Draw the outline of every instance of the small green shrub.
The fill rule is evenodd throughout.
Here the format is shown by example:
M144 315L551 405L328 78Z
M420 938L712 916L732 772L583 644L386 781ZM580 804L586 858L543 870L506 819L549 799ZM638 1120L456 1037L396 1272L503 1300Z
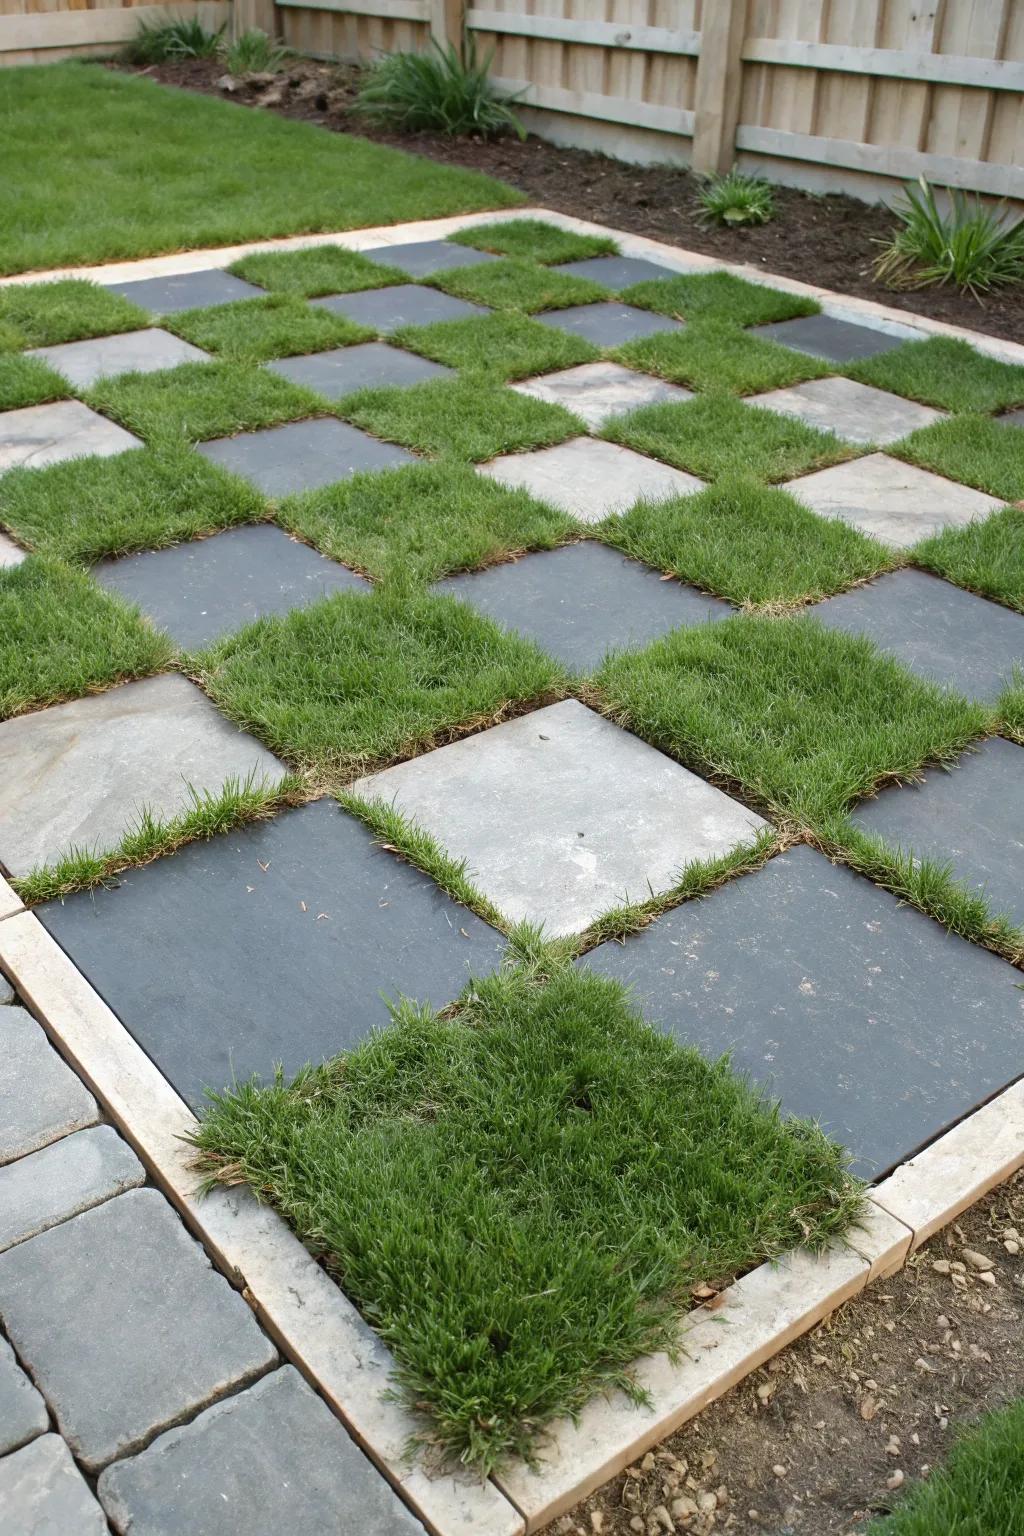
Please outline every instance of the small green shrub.
M196 17L186 19L182 18L162 23L141 22L137 35L126 46L123 56L127 62L143 65L157 63L171 59L214 57L220 50L226 23L215 31L207 30Z
M358 110L371 118L408 132L434 129L453 135L476 134L487 138L511 130L525 139L525 132L510 105L515 98L498 96L488 78L494 49L479 60L474 39L468 35L462 57L452 43L443 48L435 42L428 53L400 53L387 56L373 66L355 101Z
M229 73L236 75L254 72L267 73L279 71L293 52L282 43L273 39L260 29L256 28L247 31L224 49L224 62Z
M701 222L737 226L761 225L775 217L776 209L772 188L763 178L742 173L734 167L727 174L711 175L704 180L697 197Z
M951 283L976 297L992 288L1024 281L1024 218L1009 223L1006 209L985 207L977 196L971 199L958 190L949 190L950 208L946 214L940 212L933 189L923 176L917 187L907 186L903 203L894 208L900 225L873 264L876 279L895 290Z

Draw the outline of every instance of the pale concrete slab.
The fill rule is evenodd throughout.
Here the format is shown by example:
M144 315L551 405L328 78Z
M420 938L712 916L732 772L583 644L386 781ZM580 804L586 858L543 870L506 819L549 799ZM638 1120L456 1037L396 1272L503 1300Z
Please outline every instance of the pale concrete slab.
M4 1515L4 1528L9 1536L108 1536L108 1526L102 1509L75 1465L68 1447L58 1435L48 1434L37 1438L12 1455L0 1460L0 1508Z
M363 388L408 387L433 378L454 376L453 370L386 343L371 342L303 356L282 359L266 365L268 369L289 381L313 390L332 402Z
M951 526L962 526L984 518L1004 504L996 498L878 452L792 480L784 487L820 516L842 520L893 547L906 548Z
M0 569L7 569L21 563L26 557L26 552L0 530Z
M207 1409L194 1422L166 1432L138 1456L114 1464L102 1473L98 1493L116 1532L140 1536L194 1536L203 1531L228 1536L325 1536L330 1532L358 1532L360 1536L424 1536L424 1529L352 1440L340 1422L292 1366L285 1366L224 1402Z
M746 403L799 419L814 428L832 432L847 441L863 445L891 443L914 431L947 418L947 413L850 379L833 376L747 398Z
M42 1027L21 1007L6 1006L0 1009L0 1165L22 1158L75 1131L94 1124L100 1118L96 1102L80 1080L50 1044Z
M155 1190L138 1188L85 1212L0 1255L0 1312L12 1344L48 1401L62 1435L88 1472L97 1472L113 1458L139 1450L151 1436L265 1371L278 1357L243 1299L214 1267L167 1201Z
M145 1182L145 1171L127 1143L110 1125L98 1125L65 1137L0 1169L0 1252L98 1204Z
M86 389L101 379L129 371L147 373L173 367L183 363L209 360L209 354L163 329L152 327L132 332L33 349L27 355L39 359L56 370L75 388Z
M14 467L39 467L83 456L112 456L131 448L143 446L138 438L75 399L28 407L0 414L0 473Z
M251 481L266 496L279 497L335 483L362 471L373 471L416 462L415 456L394 444L383 442L335 417L319 417L199 443L196 450L209 460Z
M555 270L599 283L609 289L618 292L644 281L667 279L677 275L675 270L643 258L612 255L607 255L572 261L558 265Z
M657 502L675 496L692 494L704 488L703 480L619 445L580 436L556 446L538 451L502 456L478 467L478 471L505 485L524 488L539 499L566 512L585 523L594 524L609 515L625 511L640 499Z
M889 351L903 344L904 336L895 336L875 327L859 324L822 313L754 327L750 333L831 362L850 362Z
M562 406L579 416L591 430L596 431L610 418L650 404L668 402L680 403L693 398L692 391L608 361L599 361L524 380L510 386L518 392L549 403Z
M120 295L153 314L164 315L181 312L193 308L207 307L265 295L266 291L219 268L209 268L202 270L188 270L132 280L102 284L110 291Z
M143 805L165 819L188 804L188 786L217 793L228 779L263 778L275 782L286 772L281 762L227 720L194 685L176 673L121 685L106 692L0 722L0 860L16 877L55 860L70 848L111 851Z
M618 347L632 340L665 331L675 331L684 328L681 321L621 302L601 301L542 312L534 317L538 322L580 337L602 348Z
M455 319L466 319L491 313L489 308L454 297L439 290L412 283L331 296L312 301L313 305L344 316L383 335L388 335L407 325L427 325Z
M551 936L579 932L608 910L670 889L690 862L717 856L753 839L766 822L666 756L574 700L566 700L356 782L355 793L391 803L429 833L456 859L466 859L471 879L509 920L543 923Z
M0 1337L0 1456L5 1456L49 1429L49 1419L45 1403L27 1375L22 1371L10 1346L4 1338Z

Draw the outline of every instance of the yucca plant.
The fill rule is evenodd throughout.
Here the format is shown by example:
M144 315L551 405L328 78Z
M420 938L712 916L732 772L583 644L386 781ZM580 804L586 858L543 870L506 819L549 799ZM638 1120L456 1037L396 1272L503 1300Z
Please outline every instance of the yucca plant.
M734 167L728 173L708 176L703 181L697 196L700 221L706 223L712 222L731 226L758 225L766 223L774 217L776 211L773 192L770 186L763 178L742 173Z
M405 131L436 130L452 135L476 134L487 138L510 130L525 138L525 131L511 107L516 98L500 96L488 80L494 49L479 60L474 37L468 35L462 56L453 44L442 47L434 41L430 51L423 53L406 52L386 56L373 65L356 99L356 109L378 121Z
M934 190L923 176L917 186L906 187L903 202L893 208L900 225L874 262L874 276L891 288L915 288L950 283L978 298L989 289L1024 281L1024 218L1011 221L1004 206L991 208L957 190L949 190L949 210L944 215L939 208Z
M224 49L224 60L229 73L235 75L255 72L259 73L278 72L292 54L292 50L272 38L264 31L254 28L245 32Z
M137 64L151 64L173 59L213 57L219 52L225 24L215 31L207 30L196 17L184 18L158 23L141 22L137 35L125 46L124 55L126 61Z

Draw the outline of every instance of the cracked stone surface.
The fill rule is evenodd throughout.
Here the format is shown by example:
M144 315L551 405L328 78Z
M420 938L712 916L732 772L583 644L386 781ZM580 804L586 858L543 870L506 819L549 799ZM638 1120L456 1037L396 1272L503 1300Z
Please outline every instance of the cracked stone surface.
M493 254L442 239L388 245L372 248L363 253L372 261L396 268L415 278L424 278L443 271L487 263L497 259Z
M370 471L416 462L415 457L400 447L379 440L333 417L321 417L199 443L196 450L209 460L251 481L265 496L278 497L324 486L348 478L359 471Z
M0 1169L0 1252L65 1220L145 1182L145 1171L127 1143L108 1125L98 1125L67 1136Z
M591 430L596 431L611 417L654 403L682 402L693 398L692 391L611 362L601 361L586 364L524 380L510 386L518 392L549 403L562 406L577 415Z
M637 1003L652 1022L715 1061L728 1050L735 1068L766 1086L787 1113L820 1120L825 1130L854 1153L854 1171L867 1178L880 1176L1018 1076L1024 1003L1017 969L991 952L960 938L867 880L803 845L773 859L758 872L731 880L699 902L687 902L622 943L603 943L578 963L632 986Z
M478 471L509 487L522 487L538 498L586 523L597 523L609 514L625 511L641 498L657 502L674 496L691 494L704 488L703 480L619 445L580 436L556 446L532 452L504 455L478 467Z
M0 1459L0 1502L9 1536L108 1536L108 1526L102 1509L75 1465L68 1447L58 1435L46 1433L10 1456Z
M344 590L370 590L369 582L268 523L228 529L209 538L101 563L91 572L101 584L139 605L157 627L165 629L183 649L199 649L263 616L284 613Z
M414 284L400 284L384 288L331 296L312 301L315 305L344 316L381 334L387 335L407 325L428 325L447 320L464 319L491 313L489 308L454 297L438 290Z
M355 793L391 802L457 859L465 859L470 878L508 920L543 923L550 937L578 932L610 909L670 889L690 861L718 856L752 839L767 823L711 785L575 700L567 699L356 782Z
M984 518L1004 504L996 498L882 453L873 453L790 481L784 487L819 515L842 520L897 549L908 547L949 527L960 526Z
M222 716L198 688L178 674L169 674L119 686L104 692L0 722L0 861L16 876L26 875L36 866L51 863L71 847L110 852L144 805L166 819L188 804L188 785L217 794L229 778L277 781L286 770L274 756Z
M90 1093L49 1042L42 1027L20 1006L0 1007L0 1164L10 1164L65 1136L95 1123L99 1117L98 1106Z
M75 388L88 388L102 378L129 371L147 373L173 367L186 362L209 361L208 353L160 328L148 328L127 333L33 349L26 354L41 360L57 371Z
M1011 680L1014 665L1024 665L1024 615L968 592L926 572L910 569L890 573L820 604L810 610L826 627L864 634L914 672L973 697L994 699Z
M7 569L19 564L26 558L26 552L4 533L0 531L0 569Z
M268 370L298 385L308 388L333 401L363 388L408 387L432 378L453 376L453 370L401 349L383 343L371 342L304 356L288 358L269 363Z
M10 1346L4 1338L0 1337L0 1456L5 1456L49 1429L49 1421L45 1403L27 1375L22 1371Z
M39 467L86 455L108 457L142 445L139 439L77 400L68 400L0 413L0 472L17 467Z
M601 301L538 313L534 318L542 324L574 334L600 347L612 348L641 337L669 330L682 330L683 322L623 303Z
M464 600L507 628L522 631L570 668L586 671L596 668L608 651L643 647L673 629L727 617L735 611L730 605L674 580L667 581L656 571L597 542L585 541L479 571L462 574L440 582L434 590Z
M221 269L206 269L197 271L103 285L109 291L120 295L153 314L167 315L195 308L215 306L243 299L265 296L265 290L247 282Z
M826 360L839 363L871 357L894 349L904 344L906 337L892 335L871 327L837 319L823 313L754 327L750 333Z
M678 275L676 270L643 258L607 255L578 260L558 265L554 270L594 281L614 291L620 291L643 281L667 279Z
M799 419L814 428L833 432L844 440L863 445L892 443L912 432L947 418L947 414L853 380L836 376L811 381L748 398L746 403Z

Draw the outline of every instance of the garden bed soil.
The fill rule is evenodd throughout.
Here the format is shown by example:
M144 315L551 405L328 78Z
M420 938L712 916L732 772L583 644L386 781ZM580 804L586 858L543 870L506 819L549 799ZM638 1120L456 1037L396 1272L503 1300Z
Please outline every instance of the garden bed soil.
M532 136L522 143L513 136L491 141L449 137L436 133L398 134L376 129L352 110L360 72L354 67L295 58L281 74L236 77L228 88L222 60L196 59L164 63L140 71L164 83L218 95L225 99L319 124L335 132L350 132L440 161L481 171L520 189L530 203L726 260L746 263L838 291L1024 343L1024 288L999 292L981 301L947 288L897 293L872 280L871 265L881 242L895 226L890 211L841 195L814 196L791 189L776 188L777 216L769 225L748 229L705 227L696 220L696 179L680 167L630 165L592 152L554 147Z

